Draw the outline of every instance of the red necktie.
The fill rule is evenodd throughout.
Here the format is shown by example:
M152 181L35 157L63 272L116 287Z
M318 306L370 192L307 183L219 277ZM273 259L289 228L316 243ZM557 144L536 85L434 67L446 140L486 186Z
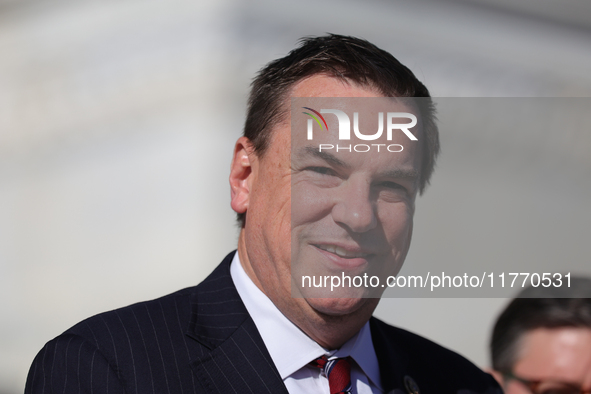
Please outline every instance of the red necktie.
M311 362L312 365L323 370L329 381L330 394L349 393L351 392L351 385L350 370L351 368L349 358L339 358L331 360L328 360L326 356L323 356Z

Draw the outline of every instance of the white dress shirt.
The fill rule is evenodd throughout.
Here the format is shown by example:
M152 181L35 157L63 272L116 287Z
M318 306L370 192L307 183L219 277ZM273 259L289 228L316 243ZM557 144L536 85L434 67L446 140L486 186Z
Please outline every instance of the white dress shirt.
M267 348L274 363L290 394L308 394L313 393L326 394L330 392L328 380L319 368L307 365L312 361L325 354L329 359L346 357L350 356L354 360L351 364L352 394L368 394L383 393L381 386L378 360L374 349L368 321L361 330L338 350L328 351L309 337L281 313L269 298L253 283L244 270L236 253L231 264L231 276L238 292L257 328Z

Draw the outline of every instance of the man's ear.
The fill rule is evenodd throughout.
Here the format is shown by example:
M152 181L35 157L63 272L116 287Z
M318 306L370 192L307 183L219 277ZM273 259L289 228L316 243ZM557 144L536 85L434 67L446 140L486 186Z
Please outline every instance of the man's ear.
M252 145L249 139L245 137L240 137L237 141L235 145L229 180L231 188L231 206L234 211L240 214L247 211L249 202L250 186L250 179L252 175L252 167L251 158L253 154L253 150Z

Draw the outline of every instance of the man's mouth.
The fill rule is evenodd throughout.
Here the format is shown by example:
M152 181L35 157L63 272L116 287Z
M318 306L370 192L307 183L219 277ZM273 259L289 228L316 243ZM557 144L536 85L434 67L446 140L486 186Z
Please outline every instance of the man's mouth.
M335 245L327 244L321 245L313 245L320 249L334 254L342 258L350 259L357 258L366 258L370 256L370 253L366 253L359 251L355 251L347 250L344 248Z

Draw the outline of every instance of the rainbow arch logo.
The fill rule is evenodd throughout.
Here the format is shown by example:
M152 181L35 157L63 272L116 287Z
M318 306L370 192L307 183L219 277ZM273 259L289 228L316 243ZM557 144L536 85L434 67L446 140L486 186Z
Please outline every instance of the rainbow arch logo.
M314 119L319 125L322 131L324 128L318 117L321 119L325 126L327 131L328 131L328 127L326 122L323 116L317 111L311 108L307 107L302 107L302 108L310 111L314 113L315 114L312 114L308 112L302 112L307 115L308 115Z

